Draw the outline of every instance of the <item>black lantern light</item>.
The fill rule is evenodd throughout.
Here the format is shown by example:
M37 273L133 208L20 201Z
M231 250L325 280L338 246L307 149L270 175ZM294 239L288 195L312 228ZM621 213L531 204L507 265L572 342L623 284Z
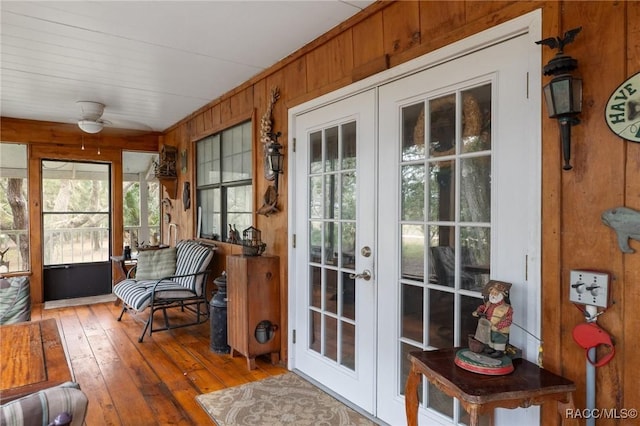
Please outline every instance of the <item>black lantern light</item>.
M278 139L281 135L281 131L276 133L269 133L268 135L271 141L267 148L267 153L268 163L270 170L274 173L275 177L274 178L275 182L274 183L276 194L278 193L278 185L279 175L283 174L284 156L280 151L283 147L278 141Z
M553 79L544 87L544 95L549 117L557 119L560 126L562 149L564 161L563 170L569 170L573 168L570 164L571 150L571 126L579 124L580 120L577 116L582 110L582 79L571 75L570 72L576 69L579 61L563 53L564 46L572 42L577 34L581 31L580 27L565 32L564 37L548 38L535 42L546 45L553 49L559 49L556 54L543 69L544 76L552 75Z

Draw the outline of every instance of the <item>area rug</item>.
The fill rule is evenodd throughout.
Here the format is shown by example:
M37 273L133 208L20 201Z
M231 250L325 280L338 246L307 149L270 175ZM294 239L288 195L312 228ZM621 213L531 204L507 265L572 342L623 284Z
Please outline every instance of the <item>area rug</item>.
M375 423L312 384L295 373L289 372L282 375L270 377L266 379L197 396L196 399L218 426L240 426L319 425L344 426L349 425L360 426L377 425Z

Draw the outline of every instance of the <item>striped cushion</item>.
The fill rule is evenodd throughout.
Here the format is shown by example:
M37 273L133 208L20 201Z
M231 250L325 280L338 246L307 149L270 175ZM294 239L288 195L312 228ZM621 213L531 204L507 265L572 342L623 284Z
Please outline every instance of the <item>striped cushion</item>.
M136 269L136 278L139 280L148 280L159 279L172 276L176 270L176 254L177 252L175 246L156 250L149 250L139 251Z
M193 241L187 240L178 243L175 248L177 260L174 276L193 274L206 270L213 256L212 250ZM139 312L147 308L151 303L151 297L152 289L159 279L149 279L141 280L138 271L135 279L127 279L114 286L113 293L132 309ZM162 280L155 289L155 295L156 299L190 298L202 295L202 283L204 275L179 277L171 280Z
M73 382L67 382L60 385L40 391L10 402L0 406L0 424L5 426L47 425L53 422L56 416L65 412L72 416L71 426L80 426L84 424L88 402L87 396L80 390L80 386Z
M121 282L114 287L113 292L116 296L122 300L132 309L139 312L144 310L150 305L153 286L156 284L157 280L138 280L128 279ZM196 296L195 292L185 288L183 285L175 281L167 280L163 280L156 288L156 299L183 298L188 298Z
M11 277L7 279L0 279L0 324L8 324L29 321L31 316L31 309L30 288L29 277L25 276Z
M198 273L206 270L213 256L213 251L207 247L190 240L183 240L176 245L177 255L176 276ZM200 296L203 290L201 284L204 278L202 274L195 277L188 277L176 278L176 281L195 292Z

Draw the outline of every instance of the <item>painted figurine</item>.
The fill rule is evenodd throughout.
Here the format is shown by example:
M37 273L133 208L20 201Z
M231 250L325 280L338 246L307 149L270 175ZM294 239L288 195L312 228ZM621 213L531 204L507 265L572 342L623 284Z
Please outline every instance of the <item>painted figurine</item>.
M485 344L484 353L493 358L500 358L505 355L506 347L509 340L509 334L513 316L513 310L510 304L509 297L509 292L512 284L506 282L491 280L485 286L482 292L486 302L480 306L471 314L475 317L479 317L475 338Z

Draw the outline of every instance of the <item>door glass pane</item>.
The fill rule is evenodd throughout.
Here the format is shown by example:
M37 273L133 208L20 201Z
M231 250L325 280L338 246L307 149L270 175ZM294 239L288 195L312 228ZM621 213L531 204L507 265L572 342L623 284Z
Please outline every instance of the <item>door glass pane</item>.
M310 255L309 261L316 263L321 263L322 259L322 222L314 221L309 223L309 238L310 244L309 257Z
M451 308L455 299L453 293L436 290L429 290L429 333L428 342L429 346L436 348L441 348L452 347L454 344L454 312Z
M429 164L429 220L436 221L451 221L455 220L455 160L446 160L433 162Z
M343 322L340 323L342 327L341 332L342 347L341 360L341 364L346 367L352 370L355 370L355 326L351 323Z
M449 417L453 417L453 398L446 395L433 385L430 383L428 383L428 401L427 406Z
M424 103L422 102L417 104L406 107L402 109L402 161L407 161L423 159L425 154L424 145L425 147L425 126Z
M397 384L399 389L399 394L404 395L406 381L411 367L411 363L408 358L409 352L415 351L422 350L422 347L402 342L400 344L400 352L399 356L400 362L400 371L399 380ZM418 391L419 395L418 396L419 401L422 402L423 398L422 386L418 386Z
M429 101L430 120L429 122L430 136L429 155L432 157L437 157L455 154L456 128L456 94L452 94L437 98Z
M338 279L337 281L338 275L335 270L331 270L325 269L326 278L325 293L325 311L327 311L336 314L337 312L337 304L339 296Z
M323 180L321 176L313 176L309 178L309 196L310 200L309 207L309 218L323 218L323 186L322 184Z
M356 165L356 122L350 122L341 126L342 136L342 170L355 169Z
M321 338L321 313L314 311L310 311L310 330L309 337L310 335L309 349L313 350L319 353L321 352L322 339Z
M355 269L355 255L356 257L355 248L356 226L355 222L347 222L342 224L342 231L341 235L342 241L341 245L342 251L342 267L350 269Z
M424 309L423 300L423 287L403 283L401 300L402 306L402 337L407 338L419 343L423 342Z
M337 355L338 351L338 347L337 320L333 317L325 316L324 352L325 356L334 361L338 361Z
M490 272L490 228L486 227L460 227L460 234L461 260L461 284L462 288L480 292L484 286L489 280Z
M476 329L478 322L478 318L471 315L483 302L483 298L467 296L462 295L460 298L459 313L461 322L460 327L460 332L461 344L466 346L468 342L468 335L475 335Z
M341 298L342 304L342 311L341 309L342 316L351 320L355 320L356 316L356 308L355 304L356 294L355 279L350 277L350 273L344 272L342 275L342 282L343 288L342 293L343 297Z
M104 164L44 160L42 164L42 201L44 237L43 246L44 266L67 263L81 263L109 261L110 251L110 187L109 166Z
M327 265L337 266L338 262L338 246L339 242L338 237L338 224L335 222L327 222L325 225L325 237L324 246L325 250L324 255L324 263Z
M462 105L464 121L462 140L462 151L463 153L491 150L491 85L487 84L482 86L467 90L462 92Z
M423 221L425 217L425 205L424 201L425 193L425 166L422 164L418 165L406 165L401 168L401 174L402 178L401 187L401 213L402 220L408 221L417 220Z
M424 264L425 244L424 225L403 224L401 228L402 239L401 250L401 276L405 279L424 281Z
M333 171L337 169L338 153L338 127L333 127L325 130L325 171Z
M351 121L311 133L308 140L310 157L308 178L310 206L308 228L309 242L310 282L309 289L311 293L309 304L312 337L309 348L320 353L330 361L355 370L355 337L357 332L356 315L356 280L349 276L355 272L356 252L357 183L356 166L356 122Z
M338 187L338 180L336 179L337 175L335 173L330 175L325 175L325 218L339 218Z
M342 219L348 219L355 220L356 202L356 176L355 172L342 173L341 198L342 198L341 209Z
M309 145L310 167L309 169L310 173L318 173L322 171L322 132L318 131L310 134L309 141Z
M491 196L491 156L476 157L466 158L461 160L461 169L460 195L461 199L460 212L460 220L466 222L488 222L490 218Z
M430 259L433 263L433 270L435 274L435 279L434 283L444 286L450 287L454 287L455 283L456 266L455 234L455 228L450 226L429 226L430 238L433 245L429 248L430 252Z
M313 266L309 267L309 281L310 288L309 290L310 298L309 305L318 308L322 307L321 303L322 287L321 268Z

